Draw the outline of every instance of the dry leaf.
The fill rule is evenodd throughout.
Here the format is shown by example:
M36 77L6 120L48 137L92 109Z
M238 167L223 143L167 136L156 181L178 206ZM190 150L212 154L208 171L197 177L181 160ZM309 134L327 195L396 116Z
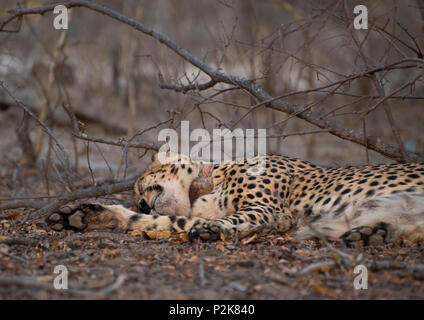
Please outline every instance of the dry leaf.
M133 230L129 232L128 233L128 234L133 235L142 235L144 239L148 240L152 240L165 239L171 238L170 240L181 242L188 241L187 233L185 232L181 232L169 233L171 232L153 230L147 231ZM173 236L172 238L170 237Z
M159 231L153 230L155 231L144 231L144 233L147 237L147 238L151 240L164 239L168 238L172 235L170 234L172 233L163 231Z
M33 231L37 233L47 234L47 231L42 229L34 229Z
M129 231L128 234L136 236L134 235L142 235L143 237L145 236L145 232L144 231L136 230L131 230L133 231Z
M310 252L308 250L302 249L298 249L294 251L297 253L303 255L310 255Z
M200 259L197 258L199 257L195 255L193 256L189 259L186 261L192 262L196 262Z
M176 232L178 233L174 233L172 234L176 236L175 240L174 238L173 240L180 242L183 242L188 241L188 237L186 232Z
M243 245L249 244L250 243L255 240L258 236L259 235L255 234L253 235L247 239L242 241Z
M397 241L397 244L401 246L408 247L414 247L419 245L423 240L423 238L421 237L419 237L411 241L412 240L407 239L404 235L400 235L400 236Z
M220 235L220 239L221 241L225 241L226 238L225 237L224 233L221 232Z
M6 218L6 219L10 220L14 220L19 219L22 217L22 213L18 212L10 212Z
M42 276L37 276L37 281L49 281L51 280L56 276L52 275L40 275Z
M310 285L313 289L314 290L321 294L323 294L331 297L335 297L335 293L332 289L322 286L321 283L313 279L309 281L309 287Z
M396 284L403 284L409 282L409 280L405 278L403 279L397 277L393 275L390 275L389 273L388 277L390 281Z
M222 243L218 243L216 246L216 250L217 249L223 252L225 252L229 250L227 249L226 249Z
M333 266L334 265L328 264L324 264L326 265L322 265L318 271L319 272L324 273L329 271Z

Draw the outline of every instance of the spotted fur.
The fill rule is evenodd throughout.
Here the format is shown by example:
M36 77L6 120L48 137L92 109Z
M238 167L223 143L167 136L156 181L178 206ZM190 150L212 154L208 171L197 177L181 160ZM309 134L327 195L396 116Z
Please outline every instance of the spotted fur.
M175 160L163 166L156 160L135 184L135 199L141 213L131 211L121 206L91 205L67 207L67 212L60 211L52 214L48 219L49 224L57 230L72 228L80 230L90 230L97 228L128 230L157 230L173 232L186 231L191 239L216 240L220 234L251 228L263 224L273 225L281 233L294 228L299 239L309 239L319 236L324 236L330 239L341 239L348 243L359 240L369 244L377 244L397 240L401 235L413 241L424 236L424 164L414 163L338 168L322 168L305 161L287 157L270 155L239 162L222 163L213 166L208 182L210 186L193 201L189 196L190 189L203 170L204 165L190 162L183 164Z

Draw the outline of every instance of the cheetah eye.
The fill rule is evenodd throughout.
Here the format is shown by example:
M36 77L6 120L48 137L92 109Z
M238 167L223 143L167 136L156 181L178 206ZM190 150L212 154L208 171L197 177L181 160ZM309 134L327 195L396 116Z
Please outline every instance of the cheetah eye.
M163 187L157 184L146 187L140 195L142 197L137 205L138 209L141 213L147 214L150 214L150 210L154 209L156 200L157 200L162 193L163 191Z
M156 191L163 191L163 187L159 185L155 184L157 185L149 186L145 189L143 193L155 190Z

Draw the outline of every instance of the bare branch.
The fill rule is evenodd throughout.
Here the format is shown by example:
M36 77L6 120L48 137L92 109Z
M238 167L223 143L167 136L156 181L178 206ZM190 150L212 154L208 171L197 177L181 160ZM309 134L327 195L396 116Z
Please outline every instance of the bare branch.
M151 150L158 151L160 147L159 145L151 143L137 142L133 142L129 143L125 140L127 139L119 138L121 139L116 139L105 137L94 136L79 132L73 132L73 136L74 136L79 139L101 143L111 145L120 146L118 147L137 148Z
M13 201L8 201L5 203L0 204L0 210L4 210L22 208L30 208L39 209L45 206L47 202L42 201L30 200L15 200Z
M46 205L34 212L33 212L25 217L25 220L32 219L36 218L40 216L44 216L50 213L71 201L74 201L86 198L90 198L113 194L125 191L132 190L134 184L138 176L136 176L129 179L120 181L113 184L103 185L85 189L81 189L70 192L63 195L57 200Z
M161 89L168 89L173 90L177 92L187 93L189 91L194 91L192 90L201 91L206 90L213 87L216 83L218 83L213 80L210 81L202 84L193 84L178 86L180 85L168 84L163 83L160 86Z
M302 111L303 107L282 101L277 97L273 97L265 91L254 82L242 77L239 77L224 73L214 69L204 62L179 46L167 36L138 22L104 6L99 5L90 1L81 1L71 1L47 5L35 8L18 8L9 10L10 16L6 17L0 24L0 32L10 22L25 15L42 14L52 11L56 5L61 4L68 8L79 7L84 7L108 16L114 19L130 26L152 37L170 49L178 55L210 76L211 81L229 84L237 86L247 92L261 103L265 104L269 108L282 112L290 114L297 114L297 117L306 121L322 129L328 129L330 133L343 139L361 145L365 146L389 158L399 161L405 160L400 150L396 147L372 136L365 137L361 132L354 130L345 128L338 123L333 122L310 110ZM408 158L412 161L424 161L424 155L407 152ZM402 62L408 61L423 64L424 60L419 58L406 58ZM383 70L384 68L376 68L373 73ZM361 76L370 75L368 72Z

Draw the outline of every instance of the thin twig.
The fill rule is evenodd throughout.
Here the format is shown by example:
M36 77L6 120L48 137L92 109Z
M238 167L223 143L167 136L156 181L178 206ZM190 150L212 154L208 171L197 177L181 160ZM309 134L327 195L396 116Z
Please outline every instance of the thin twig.
M115 139L106 137L102 137L90 135L83 133L73 132L72 135L79 139L101 143L111 145L122 147L133 148L147 149L148 150L158 151L160 147L159 145L152 143L137 142L133 142L129 143L125 141L127 140L122 138L118 139Z
M69 169L70 165L69 156L65 149L50 129L28 108L20 101L16 99L14 95L9 91L3 81L0 81L0 86L10 98L12 98L16 104L16 105L20 107L36 121L52 139L60 150L62 154L66 164L65 168Z

